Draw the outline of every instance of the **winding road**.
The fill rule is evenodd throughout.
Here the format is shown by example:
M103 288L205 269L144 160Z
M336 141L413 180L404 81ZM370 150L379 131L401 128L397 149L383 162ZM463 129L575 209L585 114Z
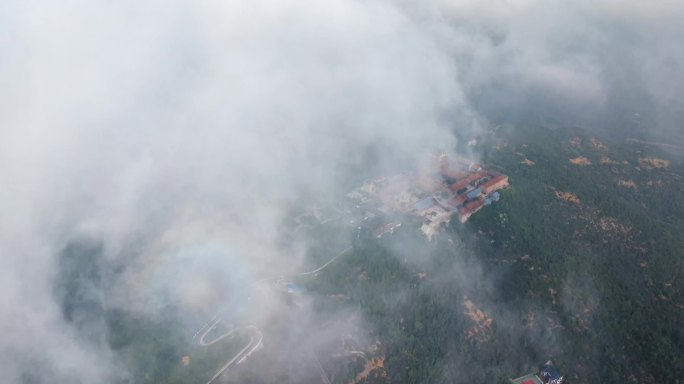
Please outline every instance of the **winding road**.
M241 363L253 353L262 347L263 336L261 332L256 326L250 325L236 328L232 328L227 332L209 341L205 341L205 337L216 328L216 327L222 320L216 316L195 335L199 335L198 345L203 346L208 346L218 342L228 337L232 337L239 332L246 332L249 336L250 340L239 352L220 369L216 373L206 384L214 383L233 366Z
M351 245L343 250L319 268L312 271L301 273L294 275L295 276L304 276L308 275L315 274L321 271L329 265L339 257L343 255L352 249Z
M246 332L250 339L246 346L240 351L221 368L215 374L206 384L211 384L216 383L219 378L230 370L233 366L241 363L253 353L262 347L263 336L259 328L253 325L244 326L235 328L231 326L228 331L208 341L204 340L210 332L216 329L218 325L222 323L222 319L216 314L202 327L193 336L192 340L200 346L205 347L216 343L226 338L231 338L236 334L240 332ZM315 275L324 269L332 263L338 258L351 250L351 245L340 252L320 267L314 270L293 275L292 277L300 276ZM327 384L330 383L317 357L316 358L318 368L323 382ZM260 282L271 280L268 278L257 281Z

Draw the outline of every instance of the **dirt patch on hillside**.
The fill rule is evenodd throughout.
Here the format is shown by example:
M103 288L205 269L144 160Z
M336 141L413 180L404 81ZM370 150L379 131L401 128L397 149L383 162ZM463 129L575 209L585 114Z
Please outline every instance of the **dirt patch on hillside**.
M611 234L624 236L629 234L632 228L619 222L616 218L604 217L600 219L598 224L602 231L606 232Z
M631 179L625 180L620 179L617 183L618 186L630 189L635 189L637 188L637 184L632 180Z
M381 377L387 377L387 372L384 365L385 357L377 357L366 361L364 367L363 371L356 375L355 379L350 383L355 384L361 383L366 380L371 372L378 370Z
M619 162L614 160L609 157L604 155L604 156L601 157L600 163L603 165L615 165L620 164Z
M581 148L582 139L578 137L574 137L570 139L570 145L576 148Z
M669 167L670 163L670 161L665 159L662 159L654 157L646 157L642 158L638 159L640 165L645 168L649 169L656 168L665 168Z
M385 358L384 354L378 354L381 345L379 341L376 341L365 351L365 355L370 355L368 356L377 355L369 359L365 358L364 367L362 371L356 375L354 379L349 384L357 384L366 382L371 373L375 373L374 378L384 378L379 382L387 382L388 377L386 368L384 367Z
M591 138L591 143L594 149L601 150L606 150L608 149L606 145L594 137Z
M581 156L568 160L571 162L570 163L581 166L587 166L592 164L590 160L587 158L583 156Z
M558 293L556 289L549 287L551 288L548 288L549 293L552 300L552 304L555 305L557 304L557 293Z
M476 324L474 326L467 330L467 337L471 340L476 340L480 342L484 342L490 339L491 335L491 328L494 320L481 310L466 296L464 296L464 305L466 309L464 313Z
M559 199L576 204L580 204L581 202L579 198L574 194L570 192L556 191L555 192L555 196Z

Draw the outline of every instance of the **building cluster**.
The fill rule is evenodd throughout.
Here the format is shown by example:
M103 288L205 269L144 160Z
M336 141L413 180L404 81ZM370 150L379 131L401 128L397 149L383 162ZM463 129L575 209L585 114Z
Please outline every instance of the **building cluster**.
M384 177L364 183L365 184L347 195L360 206L371 207L370 211L379 214L386 214L390 212L408 213L425 219L421 230L430 238L437 232L442 223L446 223L456 214L460 222L466 222L476 211L500 199L499 190L508 186L508 176L485 169L480 164L461 157L451 160L444 154L438 157L437 162L431 171L418 173L406 173L389 177Z

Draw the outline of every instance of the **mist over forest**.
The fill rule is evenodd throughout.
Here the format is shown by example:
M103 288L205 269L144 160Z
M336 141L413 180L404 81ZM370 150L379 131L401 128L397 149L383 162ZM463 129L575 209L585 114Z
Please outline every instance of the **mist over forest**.
M684 155L684 5L672 0L636 1L443 0L209 1L8 1L0 4L0 252L0 381L8 383L328 383L505 383L552 359L570 383L674 383L684 377ZM463 223L454 218L426 237L422 218L393 212L371 217L347 195L373 180L414 173L438 173L436 158L465 159L511 179L501 196Z

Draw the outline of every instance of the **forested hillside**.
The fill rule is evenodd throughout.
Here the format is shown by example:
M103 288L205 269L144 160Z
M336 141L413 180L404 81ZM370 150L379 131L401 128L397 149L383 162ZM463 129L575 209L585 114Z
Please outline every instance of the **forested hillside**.
M310 242L304 267L324 265L342 249L352 248L319 273L300 275L293 280L309 289L302 295L275 293L282 306L277 317L261 324L265 347L231 373L230 381L250 383L321 383L318 367L333 383L506 383L509 378L532 372L551 357L570 383L677 383L684 375L684 187L682 154L637 142L606 140L579 130L554 130L518 127L493 132L479 142L484 165L509 175L511 186L502 191L500 201L481 210L463 225L455 220L430 242L419 229L422 223L413 217L392 217L404 223L392 234L377 238L369 225L356 227L335 219L322 226L313 220L298 228L298 235ZM79 328L83 338L105 337L104 342L129 369L128 383L205 382L247 343L245 336L208 348L197 347L192 336L210 313L193 312L173 304L163 308L159 317L145 318L107 306L109 291L118 281L120 266L104 258L96 242L73 243L63 251L56 292L61 301L65 319ZM216 308L230 314L238 308Z
M493 133L482 145L485 164L509 174L512 186L504 191L500 202L484 209L464 225L455 223L431 243L421 237L414 221L392 237L379 240L369 235L357 238L353 254L326 272L325 278L309 282L310 289L324 295L321 301L343 296L345 305L356 306L371 324L372 334L380 343L386 377L368 382L442 382L446 383L501 382L532 370L551 357L572 383L632 382L637 383L676 382L684 376L684 204L681 154L627 141L608 141L579 130L550 130L538 128L520 128Z

